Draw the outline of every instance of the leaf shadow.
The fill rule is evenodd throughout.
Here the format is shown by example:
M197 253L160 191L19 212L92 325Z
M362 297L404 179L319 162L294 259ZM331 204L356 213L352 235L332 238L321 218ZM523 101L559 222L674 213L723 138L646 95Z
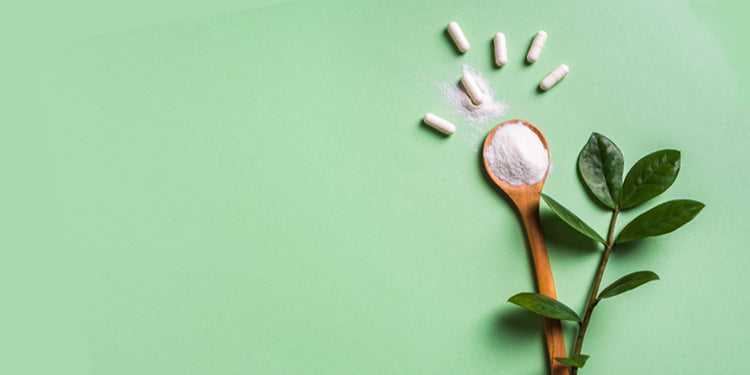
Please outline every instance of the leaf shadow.
M549 211L542 211L540 214L540 219L545 241L550 244L556 245L557 248L574 255L579 255L590 254L600 249L600 243L585 236L571 227L556 215Z
M537 341L541 343L545 342L542 319L536 315L519 308L503 308L491 313L486 321L482 326L482 334L485 338L491 350L505 347L510 342L516 343Z
M630 241L632 242L619 243L615 246L612 252L612 257L618 259L626 259L636 255L638 251L637 248L639 247L638 243L641 241Z
M545 364L545 373L550 373L550 365L547 359L546 339L544 331L542 318L525 310L518 308L512 308L508 309L503 309L491 315L488 324L487 335L487 339L490 345L498 347L505 347L510 342L520 343L524 341L531 342L539 342L538 351L540 358ZM568 327L563 326L564 329Z
M490 332L492 337L506 344L508 339L517 340L527 340L535 335L544 337L543 330L542 319L536 315L519 308L515 309L504 309L496 314L492 319Z

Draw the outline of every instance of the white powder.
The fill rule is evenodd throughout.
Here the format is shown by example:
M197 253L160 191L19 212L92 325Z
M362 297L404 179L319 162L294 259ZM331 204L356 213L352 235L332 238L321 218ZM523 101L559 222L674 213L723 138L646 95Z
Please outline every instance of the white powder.
M506 102L494 99L495 91L490 85L487 79L473 66L467 64L462 67L461 75L452 78L450 83L434 82L443 95L443 101L452 111L455 116L463 118L464 124L457 123L458 130L463 140L474 152L478 152L478 146L487 130L481 126L492 120L505 116L509 108ZM475 105L467 94L460 81L464 73L470 74L483 95L482 105Z
M507 103L500 101L494 99L495 90L491 88L489 83L485 77L475 68L467 64L462 67L462 74L470 74L474 79L474 81L482 92L484 101L481 105L475 105L467 94L463 86L459 84L461 76L457 77L451 84L437 83L442 93L445 104L452 108L454 113L459 116L472 123L483 124L491 120L505 116L508 107Z
M549 165L549 155L539 137L529 128L521 122L517 122L504 125L497 130L489 146L484 153L484 157L487 162L492 173L500 179L514 186L535 184L541 181L544 177Z

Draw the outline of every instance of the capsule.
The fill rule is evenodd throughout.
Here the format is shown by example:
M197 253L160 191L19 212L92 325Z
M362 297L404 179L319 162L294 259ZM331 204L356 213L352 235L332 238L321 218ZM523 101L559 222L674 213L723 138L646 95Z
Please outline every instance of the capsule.
M539 56L546 41L547 37L547 33L541 29L537 33L531 44L530 48L527 55L527 60L529 63L533 63L538 60Z
M464 72L461 79L461 82L473 104L479 106L484 102L484 94L483 92L476 82L473 75L468 72Z
M449 135L454 133L456 129L454 124L432 113L427 113L424 117L424 122L439 131L445 134Z
M467 39L459 25L454 21L453 21L448 24L447 28L450 35L460 52L464 53L468 51L470 47L470 45Z
M505 35L501 32L497 32L494 37L494 41L495 61L498 66L504 66L508 61L506 42Z
M569 71L569 67L565 64L562 64L556 68L548 75L541 81L540 86L541 89L546 91L557 83L567 75Z

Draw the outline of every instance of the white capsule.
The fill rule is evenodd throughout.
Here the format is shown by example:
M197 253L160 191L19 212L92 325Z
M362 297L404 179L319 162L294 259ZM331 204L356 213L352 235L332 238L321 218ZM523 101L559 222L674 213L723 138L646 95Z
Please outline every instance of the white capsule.
M455 125L448 121L431 113L427 113L424 117L424 122L434 128L445 134L449 135L455 132Z
M569 68L566 64L562 64L556 68L548 75L541 81L540 86L541 89L546 91L560 81L564 77L568 74Z
M448 24L447 28L450 35L459 50L463 53L468 52L470 45L467 39L459 25L454 21L453 21Z
M498 32L494 37L495 62L499 66L504 66L508 61L506 42L505 34Z
M484 101L484 94L483 92L476 82L473 75L468 72L464 72L461 79L461 82L473 104L477 105L481 105Z
M539 56L546 41L547 37L547 33L542 30L538 31L538 32L533 40L527 55L527 59L530 64L538 60Z

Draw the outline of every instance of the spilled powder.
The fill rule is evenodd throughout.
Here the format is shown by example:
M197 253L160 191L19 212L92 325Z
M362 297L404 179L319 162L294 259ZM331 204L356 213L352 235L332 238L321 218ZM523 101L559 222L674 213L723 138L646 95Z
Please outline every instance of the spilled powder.
M435 84L442 94L444 104L449 107L454 115L464 120L465 124L458 124L458 132L466 144L472 149L477 152L486 129L482 126L491 121L505 116L509 108L508 104L504 101L495 99L495 91L487 80L478 69L466 63L462 68L461 76L456 77L448 83L436 82ZM475 105L467 94L460 82L462 75L467 73L471 75L483 94L484 102L480 105Z
M539 137L530 129L521 122L505 124L496 131L489 146L485 151L483 156L493 174L502 180L514 186L535 184L541 181L544 177L549 165L549 155Z

